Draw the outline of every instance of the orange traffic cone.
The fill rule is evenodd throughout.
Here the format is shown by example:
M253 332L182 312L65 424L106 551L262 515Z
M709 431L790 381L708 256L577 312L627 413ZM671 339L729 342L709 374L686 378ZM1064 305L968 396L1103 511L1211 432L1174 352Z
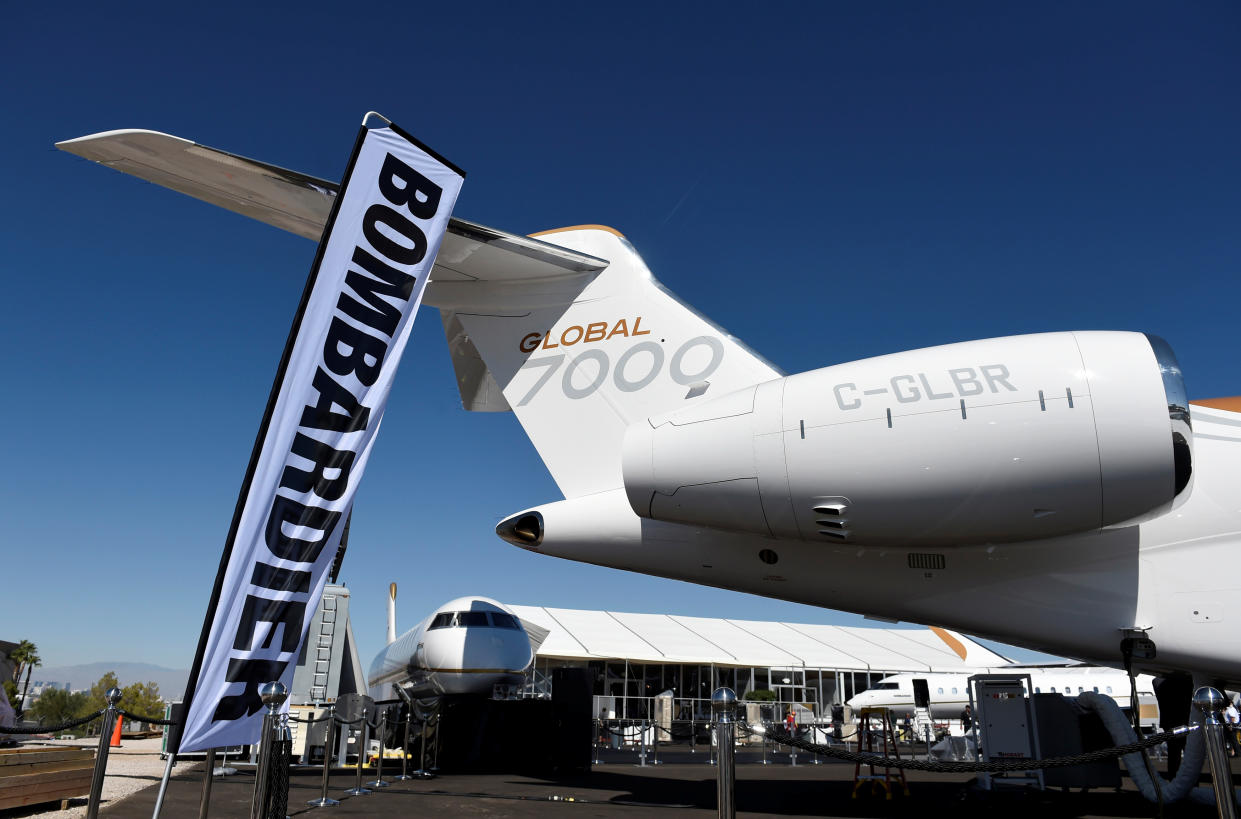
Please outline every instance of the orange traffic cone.
M119 714L117 714L109 747L116 748L121 747L122 729L123 717Z

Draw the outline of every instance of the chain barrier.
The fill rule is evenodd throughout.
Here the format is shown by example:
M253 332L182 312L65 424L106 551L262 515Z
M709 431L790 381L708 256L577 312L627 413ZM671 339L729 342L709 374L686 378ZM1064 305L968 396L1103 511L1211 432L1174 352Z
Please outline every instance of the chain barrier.
M739 725L746 734L766 737L777 743L815 754L857 763L893 768L949 773L1025 771L1085 764L1119 757L1155 746L1174 738L1184 736L1199 728L1197 724L1155 734L1141 740L1123 745L1076 755L1039 760L1019 759L984 762L946 762L888 757L875 753L850 751L817 744L796 738L783 729L768 729L765 733L757 731L744 724Z
M29 735L49 733L53 733L86 724L100 717L106 712L106 708L85 717L68 721L58 725L48 726L5 726L0 729L0 733L16 735Z

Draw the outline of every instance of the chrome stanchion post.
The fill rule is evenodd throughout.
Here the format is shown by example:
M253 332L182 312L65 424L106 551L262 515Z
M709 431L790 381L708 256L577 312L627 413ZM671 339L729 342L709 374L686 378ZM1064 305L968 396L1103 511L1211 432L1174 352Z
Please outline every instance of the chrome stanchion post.
M266 819L267 807L270 800L270 773L274 742L283 739L283 731L277 733L277 713L287 698L287 688L280 682L274 681L262 685L259 690L260 698L267 709L263 716L258 763L256 767L256 778L252 797L251 814L252 819Z
M207 755L205 765L205 773L200 798L199 815L199 819L207 819L209 814L210 797L214 776L216 749L212 748L207 751Z
M432 765L429 772L433 774L438 772L438 750L440 746L440 729L439 725L441 720L441 714L437 705L433 718L435 728L435 742L432 749Z
M404 740L402 746L402 767L400 776L396 777L397 780L403 781L415 778L408 774L409 739L410 727L412 716L412 707L407 705L407 710L404 731Z
M1237 819L1236 802L1224 734L1226 728L1222 717L1228 701L1220 691L1212 687L1200 687L1193 694L1193 704L1205 715L1202 729L1213 781L1217 809L1220 819Z
M737 699L734 691L725 687L717 689L712 695L711 705L715 723L716 744L718 748L719 769L717 775L717 794L718 816L722 819L735 819L736 813L734 797L735 786L734 729L734 715Z
M658 765L662 764L659 758L659 733L661 729L657 722L653 730L653 744L652 748L654 757L651 763L653 765Z
M647 746L646 741L646 724L644 720L639 726L640 734L639 739L640 743L639 750L639 766L644 768L647 764L646 757Z
M383 780L382 775L382 771L385 747L386 720L387 716L387 707L385 707L381 713L378 728L379 746L377 762L377 774L376 779L368 783L369 787L376 789L389 787L389 783Z
M763 730L761 743L762 749L762 757L761 764L765 765L769 764L768 755L768 728L770 727L763 723L762 729Z
M426 769L426 742L427 722L425 718L420 718L420 732L419 730L420 739L419 767L414 773L415 777L421 779L428 779L432 777Z
M362 786L362 771L365 760L366 750L368 743L368 735L369 725L363 713L359 738L359 746L356 751L357 759L357 766L355 787L346 791L346 795L356 796L369 794L373 791Z
M116 707L122 696L120 689L112 686L105 694L107 705L101 724L99 742L88 802L87 819L97 819L108 756L111 736L113 732L114 722L118 717Z
M595 724L594 739L593 743L594 757L592 764L600 764L599 750L601 734L603 730L603 725L602 720L597 719L593 720Z
M321 795L319 799L307 801L307 805L313 807L321 807L336 806L340 804L339 800L329 799L328 793L333 743L333 733L335 722L334 703L329 705L327 718L328 724L326 730L324 749L323 772L321 787Z

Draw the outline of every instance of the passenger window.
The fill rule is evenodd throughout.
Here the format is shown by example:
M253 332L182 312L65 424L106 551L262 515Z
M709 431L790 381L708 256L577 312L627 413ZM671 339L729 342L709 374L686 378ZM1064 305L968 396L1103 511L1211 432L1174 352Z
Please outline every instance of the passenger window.
M1035 693L1041 693L1041 688L1036 686L1035 689Z
M954 695L958 693L958 689L957 687L953 687L951 690L952 694L954 694Z
M1111 686L1107 686L1105 691L1109 694L1112 694L1112 690L1113 691Z
M941 687L940 686L937 690L937 693L942 695L944 693L944 689Z
M1094 686L1093 688L1093 692L1097 694L1099 691L1098 686Z
M1051 686L1050 688L1050 692L1053 693L1057 693L1057 690L1055 686Z

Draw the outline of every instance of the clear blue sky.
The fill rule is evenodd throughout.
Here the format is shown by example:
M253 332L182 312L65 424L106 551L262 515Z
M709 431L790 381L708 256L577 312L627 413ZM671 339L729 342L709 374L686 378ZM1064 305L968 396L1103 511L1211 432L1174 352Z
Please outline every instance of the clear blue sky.
M254 435L315 246L310 242L53 150L54 141L119 127L151 128L327 178L339 179L363 112L376 108L469 171L456 214L520 234L577 223L606 223L628 235L661 281L789 372L927 345L1007 334L1072 329L1124 329L1160 333L1179 353L1192 398L1241 393L1235 322L1241 298L1241 13L1235 3L854 3L430 4L426 3L6 4L0 29L6 185L1 204L4 464L0 474L0 638L37 641L46 665L121 659L188 667ZM355 594L354 624L367 662L382 640L386 583L400 583L399 618L404 628L453 595L480 593L513 603L811 622L860 623L854 616L540 557L503 544L492 532L497 519L560 495L512 415L461 411L437 315L418 318L357 503L343 577Z

